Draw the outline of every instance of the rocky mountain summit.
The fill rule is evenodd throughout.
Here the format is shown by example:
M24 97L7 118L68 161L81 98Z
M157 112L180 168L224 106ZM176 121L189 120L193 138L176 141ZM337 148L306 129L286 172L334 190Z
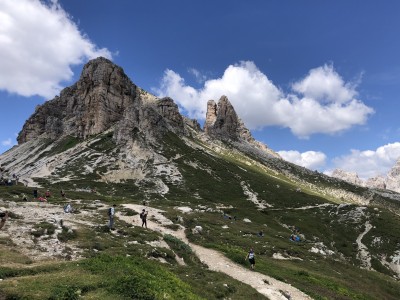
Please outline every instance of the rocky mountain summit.
M206 120L204 126L204 131L211 136L218 137L223 139L240 140L244 140L250 142L254 142L254 138L252 136L250 132L245 126L236 113L232 105L226 96L222 96L216 105L215 100L209 100L207 104L207 109Z
M115 140L122 143L135 131L142 131L151 136L155 136L167 129L182 134L184 130L183 118L179 113L177 105L169 98L158 99L135 85L128 78L121 67L117 66L107 59L100 57L89 62L85 65L77 83L62 90L59 96L37 107L35 113L27 120L17 138L19 144L32 140L44 134L49 138L54 140L67 135L83 139L103 132L115 125Z

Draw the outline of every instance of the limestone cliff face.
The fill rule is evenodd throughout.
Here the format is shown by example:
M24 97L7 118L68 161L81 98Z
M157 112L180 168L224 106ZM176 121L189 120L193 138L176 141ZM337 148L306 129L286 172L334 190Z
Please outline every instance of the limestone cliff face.
M364 186L364 182L359 178L357 173L353 172L347 172L343 170L339 169L336 169L332 172L331 176L336 178L341 179L350 183L362 186Z
M365 186L371 188L386 189L386 178L382 176L378 176L374 177L367 179Z
M127 139L120 134L125 134L129 137L130 131L135 129L142 130L156 134L164 131L166 127L177 132L183 132L183 120L179 113L177 105L169 98L159 100L133 84L121 68L105 58L100 57L89 62L84 67L78 82L71 86L61 91L60 96L37 107L35 112L26 122L17 139L19 144L23 143L45 133L49 138L54 139L67 135L83 138L103 132L112 126L116 125L120 141ZM124 128L127 124L131 128Z
M217 105L214 100L209 100L207 103L207 107L206 118L204 126L204 129L205 133L210 134L214 133L213 132L213 128L217 118Z
M204 126L204 131L211 136L217 137L218 138L234 140L234 141L241 140L250 141L254 140L251 135L250 131L245 127L243 123L239 118L234 108L226 96L222 96L216 105L215 100L209 100L207 104L207 109L206 120Z
M250 130L246 128L244 124L237 114L234 108L226 96L222 96L216 104L214 100L208 100L206 118L204 125L204 132L211 137L227 141L234 142L237 147L248 151L252 148L274 157L281 158L278 154L270 149L264 144L255 140L251 134Z
M389 172L387 175L386 182L386 188L400 193L400 159L399 159Z

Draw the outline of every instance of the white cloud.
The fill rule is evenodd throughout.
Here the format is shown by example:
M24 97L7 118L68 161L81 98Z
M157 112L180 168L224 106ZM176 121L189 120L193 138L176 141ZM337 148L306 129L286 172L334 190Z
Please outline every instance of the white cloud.
M1 142L2 146L11 146L15 144L16 143L12 141L11 138L6 139L8 140L4 140Z
M356 172L360 178L367 179L379 175L386 175L400 157L400 142L392 143L379 147L375 150L368 150L362 151L353 149L350 154L341 156L334 159L333 161L335 168L339 168L351 172Z
M0 78L0 89L26 96L38 95L49 98L57 94L61 88L61 82L71 80L73 73L70 66L81 63L86 59L101 56L111 58L110 52L106 48L99 49L90 41L88 37L80 32L77 26L60 6L56 0L51 1L50 5L38 0L1 0L0 5L0 63L1 67Z
M309 169L317 169L325 165L326 161L326 157L327 158L325 154L321 152L312 151L308 151L301 153L299 151L291 150L289 151L278 151L278 154L284 159L295 164L305 167Z
M327 65L311 70L307 76L292 85L293 92L287 95L282 91L250 61L244 61L237 64L228 66L221 78L206 80L202 89L196 89L186 84L183 78L171 69L165 71L160 87L152 90L160 96L171 96L177 103L191 118L204 119L207 101L211 99L218 100L221 95L226 95L234 106L238 114L250 129L260 129L267 126L276 126L287 127L298 137L305 138L316 133L333 134L350 128L355 125L363 124L374 110L355 98L357 94L354 83L346 83L332 67Z
M197 82L201 84L202 83L203 83L207 80L207 76L203 74L198 70L194 68L189 68L188 71L188 73L194 76Z
M301 94L306 98L310 98L319 102L328 103L330 102L345 103L352 100L357 94L354 83L345 83L338 73L335 72L332 65L323 65L325 66L310 70L308 76L292 85L293 90Z

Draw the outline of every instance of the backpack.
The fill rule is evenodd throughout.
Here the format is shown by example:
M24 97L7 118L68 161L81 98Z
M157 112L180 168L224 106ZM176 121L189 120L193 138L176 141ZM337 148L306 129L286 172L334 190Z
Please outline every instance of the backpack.
M108 216L111 216L112 210L111 206L108 210Z
M140 219L143 219L144 215L143 211L141 214L140 212Z

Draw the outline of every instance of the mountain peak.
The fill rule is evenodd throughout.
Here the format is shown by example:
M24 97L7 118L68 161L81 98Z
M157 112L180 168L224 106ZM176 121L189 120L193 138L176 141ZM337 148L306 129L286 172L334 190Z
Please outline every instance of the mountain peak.
M238 116L233 106L226 95L222 95L219 100L216 104L214 100L209 100L207 104L207 109L206 120L204 126L204 130L208 135L216 137L225 139L227 138L235 141L239 140L252 141L254 140L251 135L250 131L245 127L243 123Z
M92 82L95 84L112 84L111 80L114 73L114 78L116 77L127 78L122 68L118 66L108 59L101 57L88 61L84 66L80 78L78 82Z

